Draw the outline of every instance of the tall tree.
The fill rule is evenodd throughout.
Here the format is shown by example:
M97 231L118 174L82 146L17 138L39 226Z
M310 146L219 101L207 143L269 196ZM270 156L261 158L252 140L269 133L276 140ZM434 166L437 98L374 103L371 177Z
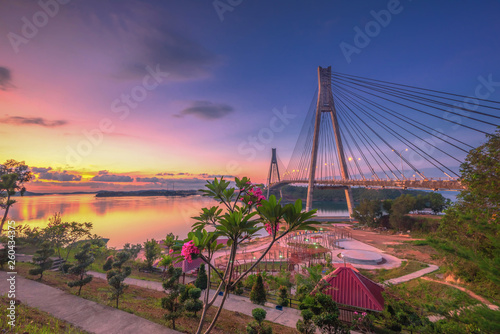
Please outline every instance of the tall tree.
M69 273L77 276L78 279L67 283L69 287L73 287L78 286L79 288L77 295L79 296L81 292L82 287L92 281L93 276L87 274L88 267L93 263L95 259L91 251L91 243L85 243L81 249L81 251L75 255L76 263L69 269Z
M33 257L33 262L39 267L28 270L30 275L40 275L39 280L43 279L43 272L51 268L53 261L49 258L54 254L54 250L51 244L47 242L43 242L41 246L35 253Z
M23 196L26 190L24 184L32 180L33 174L29 169L29 167L22 162L18 162L14 160L7 160L4 164L0 165L0 207L5 210L2 219L0 226L0 234L3 234L3 227L8 215L9 210L12 205L17 202L11 198L18 193Z

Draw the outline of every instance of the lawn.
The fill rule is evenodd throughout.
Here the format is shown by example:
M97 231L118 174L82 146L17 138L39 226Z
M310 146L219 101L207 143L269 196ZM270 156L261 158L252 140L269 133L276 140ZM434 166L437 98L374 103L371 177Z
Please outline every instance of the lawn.
M10 299L5 296L0 296L0 328L5 329L7 333L13 333L48 334L58 333L65 334L82 334L89 333L76 328L66 322L53 317L47 313L23 304L16 304L16 324L14 328L9 331L6 330L11 326L8 323L9 319L7 317L8 312L7 307L9 306Z
M160 324L166 325L164 318L165 311L160 307L159 302L160 298L165 296L164 292L155 291L130 285L126 290L123 296L120 300L120 309ZM249 316L235 312L223 310L222 311L216 326L212 333L216 334L229 333L245 333L246 324L250 322L253 318ZM105 280L94 278L91 283L83 287L81 297L97 302L104 305L112 306L115 304L108 299L110 288ZM66 283L72 277L56 272L45 272L42 283L55 287L67 292L75 294L77 290L69 288ZM194 333L197 327L199 316L186 316L176 320L176 329L186 333ZM269 323L273 328L273 333L282 334L297 333L294 329L277 324ZM30 263L19 263L17 266L18 273L23 276L29 278L34 278L27 274L28 270L33 267ZM215 306L208 311L207 322L211 320L217 310Z
M449 311L454 311L461 308L479 304L479 302L471 297L466 293L449 286L435 282L420 279L416 279L408 282L392 286L386 289L388 294L404 300L425 315L435 314L448 315Z
M391 269L377 269L375 270L359 269L360 273L376 282L381 282L385 281L389 279L395 278L409 274L428 267L428 265L417 261L410 260L408 261L402 261L401 266L397 268Z

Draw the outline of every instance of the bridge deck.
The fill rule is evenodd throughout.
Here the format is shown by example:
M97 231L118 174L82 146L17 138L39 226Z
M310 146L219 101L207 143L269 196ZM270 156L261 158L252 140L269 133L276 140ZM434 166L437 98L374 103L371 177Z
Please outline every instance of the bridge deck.
M326 187L344 187L348 186L363 187L397 188L408 189L406 188L419 189L442 190L462 190L466 188L457 180L435 180L431 179L421 180L412 180L408 179L404 180L380 180L358 179L336 179L332 180L315 180L315 186ZM284 185L302 183L307 184L308 180L284 180L270 185L270 189L280 188Z

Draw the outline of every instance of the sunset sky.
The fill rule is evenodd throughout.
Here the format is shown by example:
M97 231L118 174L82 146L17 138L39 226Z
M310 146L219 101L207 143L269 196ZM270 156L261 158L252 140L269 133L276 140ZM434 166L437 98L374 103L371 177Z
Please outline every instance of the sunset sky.
M161 188L196 189L215 175L247 175L257 182L264 182L269 165L271 148L276 147L281 160L287 164L317 85L317 66L331 66L339 72L473 96L479 77L492 77L491 100L500 100L500 38L499 1L340 1L238 1L40 0L7 0L0 3L0 163L8 159L24 160L38 176L27 189L37 192L57 192ZM378 12L395 5L399 10L366 47L346 58L340 46L342 42L354 45L356 30L374 19L372 11ZM277 119L281 126L268 142L259 141L257 134ZM466 140L476 146L485 139L477 135ZM251 138L257 138L254 147Z

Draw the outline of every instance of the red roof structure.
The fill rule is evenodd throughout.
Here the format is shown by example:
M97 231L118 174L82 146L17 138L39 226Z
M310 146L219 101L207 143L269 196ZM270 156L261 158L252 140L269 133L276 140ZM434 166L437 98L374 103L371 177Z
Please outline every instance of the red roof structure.
M383 288L378 284L367 278L356 271L349 267L340 267L322 279L329 285L321 289L323 293L331 296L334 301L340 304L347 305L369 310L380 311L384 310L384 299L382 295Z

